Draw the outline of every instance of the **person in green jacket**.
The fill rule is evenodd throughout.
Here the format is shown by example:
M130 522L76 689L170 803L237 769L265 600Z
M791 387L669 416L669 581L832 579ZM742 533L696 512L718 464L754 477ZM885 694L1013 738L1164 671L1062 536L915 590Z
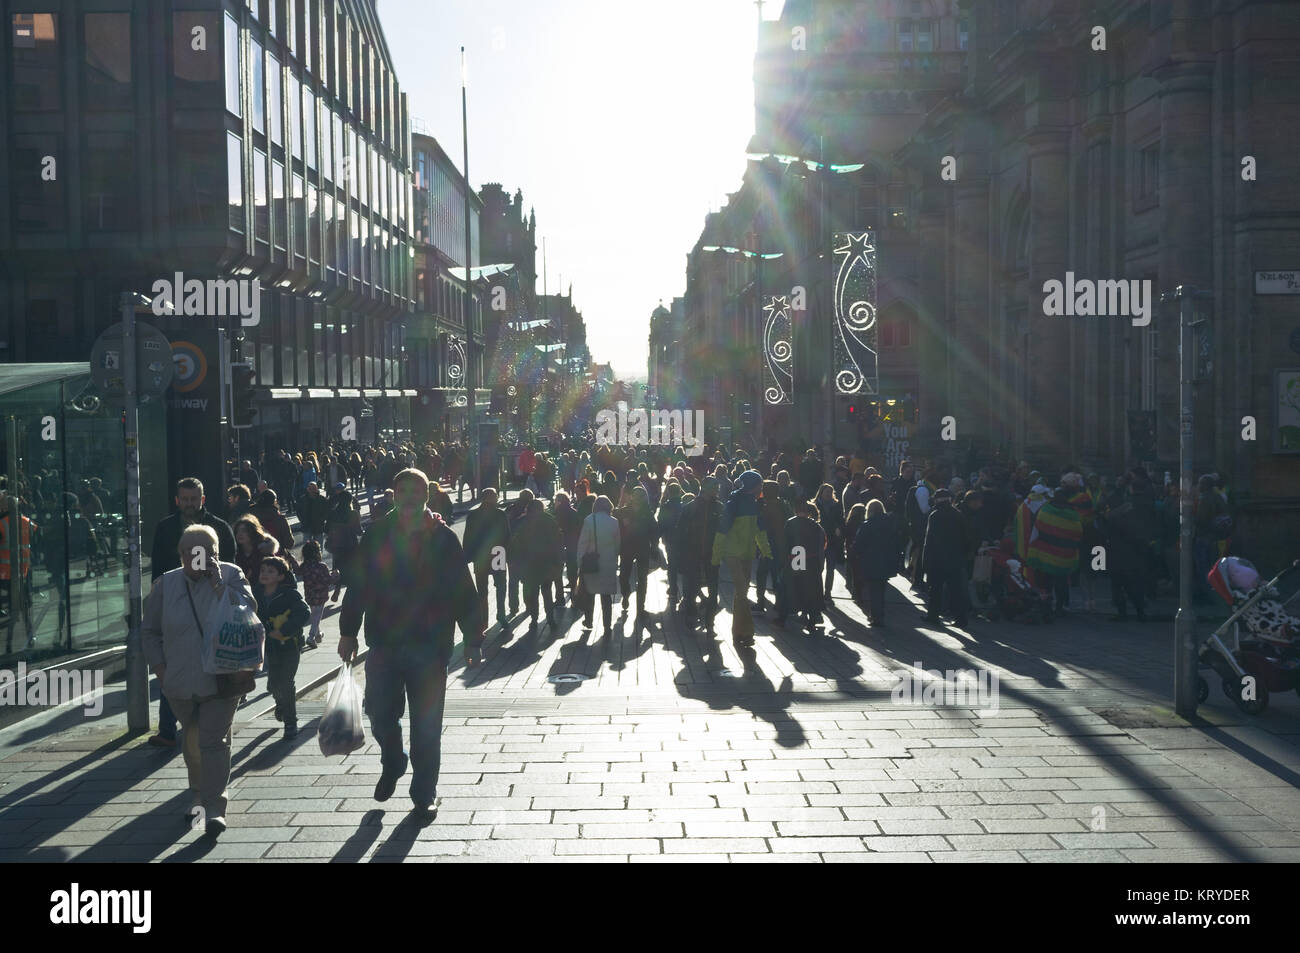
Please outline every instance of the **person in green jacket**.
M754 645L754 625L748 601L748 590L756 547L764 558L771 559L772 553L767 534L760 517L759 498L763 481L760 473L746 469L736 480L737 488L729 495L713 544L711 564L717 567L725 559L733 586L732 627L733 643L738 647Z

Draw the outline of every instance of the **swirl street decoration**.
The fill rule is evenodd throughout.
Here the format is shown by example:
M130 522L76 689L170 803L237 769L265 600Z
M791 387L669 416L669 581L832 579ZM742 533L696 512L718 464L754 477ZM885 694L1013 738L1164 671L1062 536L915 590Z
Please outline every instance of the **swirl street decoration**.
M793 405L792 369L792 327L787 296L770 296L763 310L767 312L763 340L765 364L764 373L764 399L768 405Z
M448 342L450 352L447 373L449 380L454 387L462 385L466 358L465 345L459 338L452 336Z
M876 252L874 231L835 233L833 250L839 260L833 286L833 301L835 325L833 338L835 385L839 394L879 394L877 347L876 306Z

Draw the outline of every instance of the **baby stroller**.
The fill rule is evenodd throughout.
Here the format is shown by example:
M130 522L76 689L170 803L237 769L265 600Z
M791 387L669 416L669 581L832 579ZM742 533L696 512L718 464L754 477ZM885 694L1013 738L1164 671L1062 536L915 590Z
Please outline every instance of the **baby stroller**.
M1288 612L1286 607L1300 592L1281 603L1276 584L1300 566L1300 560L1261 585L1259 571L1248 561L1239 557L1225 557L1218 560L1207 575L1211 588L1232 608L1232 615L1203 642L1199 654L1200 666L1214 671L1220 676L1224 693L1245 713L1257 716L1267 709L1270 692L1294 690L1300 695L1300 619ZM1198 676L1198 702L1204 702L1209 694L1208 680L1203 676Z
M1036 587L1027 579L1021 562L1015 558L1012 544L1009 539L1005 539L996 546L988 545L981 547L978 555L991 557L989 590L996 606L990 617L1030 624L1046 623L1052 620L1052 604L1050 596Z

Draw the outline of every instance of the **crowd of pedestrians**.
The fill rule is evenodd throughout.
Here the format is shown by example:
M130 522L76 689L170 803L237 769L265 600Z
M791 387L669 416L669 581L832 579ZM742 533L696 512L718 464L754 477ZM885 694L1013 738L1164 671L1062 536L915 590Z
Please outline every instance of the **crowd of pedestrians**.
M504 633L523 609L531 638L547 627L558 633L566 610L582 615L582 631L592 632L598 603L603 634L611 633L615 600L642 626L656 570L665 570L669 612L713 634L722 577L730 583L731 638L740 650L755 644L754 611L765 612L770 591L777 625L794 617L807 632L818 632L841 584L875 628L885 626L890 579L901 573L924 598L927 622L969 627L975 606L988 598L991 559L1044 599L1052 615L1070 612L1073 585L1084 592L1084 609L1095 609L1102 576L1108 577L1118 619L1131 603L1140 621L1159 581L1171 579L1169 547L1176 543L1176 492L1137 467L1111 481L1069 466L1051 475L1030 468L989 466L962 478L937 465L918 468L906 460L888 477L855 453L825 463L816 453L736 452L706 447L702 457L662 448L567 447L550 454L527 448L515 458L519 490L508 503L494 487L472 492L461 540L452 529L453 504L439 477L463 495L465 457L457 445L399 446L274 455L259 469L246 460L225 495L229 522L207 511L204 488L194 477L178 481L174 513L158 523L153 541L153 588L145 605L145 648L163 687L157 745L175 746L179 719L191 786L214 835L223 831L231 722L244 686L217 683L198 666L195 647L216 592L246 601L267 629L265 672L286 739L297 735L295 675L301 654L320 645L323 614L343 594L338 655L355 660L363 629L366 641L366 710L383 756L375 800L386 801L409 767L414 808L427 815L435 806L446 679L458 627L463 635L467 667L482 665L495 603L495 626ZM1196 505L1196 554L1198 574L1225 548L1233 526L1222 483L1213 473L1200 480ZM409 704L411 733L408 750L399 723ZM281 504L298 518L298 542Z

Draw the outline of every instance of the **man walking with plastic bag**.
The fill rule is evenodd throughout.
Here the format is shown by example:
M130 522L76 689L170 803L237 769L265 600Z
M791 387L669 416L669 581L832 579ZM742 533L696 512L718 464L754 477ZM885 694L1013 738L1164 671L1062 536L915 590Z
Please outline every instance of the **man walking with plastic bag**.
M365 664L366 708L374 735L380 746L383 771L375 789L375 801L388 801L409 764L414 771L409 793L417 811L427 816L434 812L447 672L453 649L455 625L459 624L467 644L476 644L484 629L477 592L458 537L427 506L429 483L422 471L407 468L394 476L395 509L369 526L353 558L353 584L348 587L341 612L339 656L347 663L355 657L363 619L369 652ZM410 699L411 745L409 755L404 751L400 719Z

